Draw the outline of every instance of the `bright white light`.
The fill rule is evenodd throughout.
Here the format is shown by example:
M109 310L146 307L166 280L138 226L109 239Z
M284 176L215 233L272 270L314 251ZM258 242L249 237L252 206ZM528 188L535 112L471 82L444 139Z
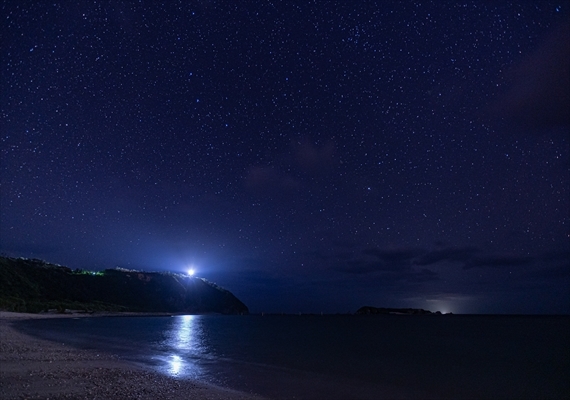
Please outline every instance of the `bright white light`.
M181 357L176 355L172 355L170 361L170 373L173 375L177 375L180 373L183 366L183 361Z
M195 274L195 270L196 269L192 268L187 271L187 272L189 276L193 276Z

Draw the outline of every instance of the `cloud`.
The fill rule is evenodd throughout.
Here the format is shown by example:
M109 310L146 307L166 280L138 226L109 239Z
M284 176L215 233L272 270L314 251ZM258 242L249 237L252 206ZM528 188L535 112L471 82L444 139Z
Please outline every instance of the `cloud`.
M532 278L543 280L566 280L570 278L570 260L565 263L554 267L548 268L543 268L539 270L534 271L530 274Z
M413 264L424 266L431 265L443 262L453 262L462 265L463 269L482 268L496 268L494 269L508 268L538 264L542 266L552 265L562 260L566 260L570 258L570 254L566 253L548 253L532 256L525 256L506 254L491 254L486 252L482 249L478 249L473 247L464 247L462 248L446 248L434 251L428 252L413 260Z
M373 256L380 260L384 263L394 266L401 266L410 265L411 260L424 252L423 250L415 249L405 249L397 250L389 249L369 248L362 251L363 254Z
M555 252L542 254L540 257L537 257L536 264L542 267L532 272L530 275L533 279L546 280L561 280L570 278L570 251L563 251L561 252Z
M328 174L336 164L334 143L330 141L321 146L316 145L307 139L292 143L290 149L278 155L271 161L271 166L265 165L250 166L246 171L244 183L246 188L255 193L260 194L280 195L297 194L303 190L310 190L315 184L315 178L319 179Z
M446 248L427 252L420 249L407 249L395 250L391 249L369 248L363 250L350 260L337 259L337 263L331 268L346 275L372 280L378 284L406 283L411 284L439 281L443 274L452 273L447 269L437 269L447 264L454 264L463 270L485 269L500 272L510 272L514 268L525 267L519 270L522 274L513 275L509 278L522 282L531 279L549 280L558 277L562 280L570 274L565 268L569 263L565 254L553 253L548 253L530 256L526 255L495 254L473 247L463 247L459 248ZM434 265L435 268L423 268Z
M333 240L331 244L335 247L347 249L355 249L357 246L358 248L358 243L356 242L345 240Z
M534 258L525 256L516 256L501 255L497 256L476 257L464 263L463 269L480 268L493 268L516 267L521 266L528 265L534 262Z
M359 275L362 274L367 274L375 272L391 271L398 268L398 266L394 267L394 265L387 264L382 262L372 262L365 260L351 260L344 263L340 266L336 268L339 271L351 274Z
M247 171L245 179L245 186L252 191L261 194L289 194L294 193L299 189L301 185L299 181L290 175L283 173L276 169L270 167L252 166Z
M425 268L420 270L416 270L409 268L402 269L395 265L376 262L377 263L358 260L349 262L344 265L335 267L334 270L355 276L366 275L374 275L371 279L385 283L392 283L401 281L411 283L418 283L439 280L439 273Z
M460 262L465 263L471 260L475 254L479 252L476 248L470 247L465 247L461 248L447 248L430 252L424 254L420 257L414 260L414 264L419 265L429 265L444 261L453 262Z
M570 251L566 250L568 251L561 251L546 253L540 256L542 261L553 262L563 262L567 263L570 262Z
M533 131L570 126L570 62L570 23L563 21L538 48L510 71L506 77L512 81L508 91L497 100L491 107L491 113L494 117L505 118L520 128L527 128Z
M412 271L406 278L407 281L412 282L423 282L434 281L439 279L439 273L435 272L425 268L418 271Z
M335 145L331 140L322 146L315 145L305 138L295 146L294 151L295 159L301 170L304 172L317 175L325 173L331 170L335 164Z
M411 267L411 260L424 251L416 249L403 249L399 250L374 248L366 248L355 256L358 258L350 260L352 253L344 253L345 257L336 257L342 262L335 267L336 270L352 274L365 274L384 271L398 271L409 270Z
M381 280L385 283L392 282L401 281L414 283L432 281L440 279L438 273L425 268L418 270L412 269L412 260L419 255L426 251L418 249L401 249L397 250L391 249L367 248L362 250L357 259L347 261L343 261L336 265L333 269L343 273L356 276L361 275L375 275L375 279Z
M0 252L4 253L10 256L43 257L55 254L64 249L61 247L51 245L35 243L36 242L26 243L10 242L12 243L2 243L0 248Z

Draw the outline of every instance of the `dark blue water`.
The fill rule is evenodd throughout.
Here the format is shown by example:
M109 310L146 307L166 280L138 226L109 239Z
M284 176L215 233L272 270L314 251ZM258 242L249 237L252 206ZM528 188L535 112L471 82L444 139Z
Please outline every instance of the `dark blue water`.
M177 316L173 317L124 317L36 320L24 321L17 326L27 333L83 348L88 348L119 354L124 358L178 378L197 378L215 384L279 399L473 398L570 398L570 317L490 316Z

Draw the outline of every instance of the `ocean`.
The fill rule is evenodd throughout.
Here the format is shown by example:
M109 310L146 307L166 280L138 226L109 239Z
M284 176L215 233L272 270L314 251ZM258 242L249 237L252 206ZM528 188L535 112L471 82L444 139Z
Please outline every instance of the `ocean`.
M570 398L570 316L529 316L431 315L419 316L397 315L295 315L243 316L187 315L168 317L114 317L30 320L18 322L16 327L28 334L82 348L108 352L119 355L126 360L180 379L199 379L217 385L278 399L403 399L431 398L438 399L483 398L504 399Z

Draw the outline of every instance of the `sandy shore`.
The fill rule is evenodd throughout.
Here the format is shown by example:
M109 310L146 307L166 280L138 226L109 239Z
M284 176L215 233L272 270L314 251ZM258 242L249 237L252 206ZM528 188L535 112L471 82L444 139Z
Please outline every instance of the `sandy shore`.
M215 387L196 381L177 379L142 369L119 359L117 356L72 348L63 344L42 340L21 333L11 326L12 322L19 319L42 318L59 318L67 315L43 315L0 312L0 396L3 400L12 399L194 399L198 400L213 399L243 400L260 398L251 395Z

